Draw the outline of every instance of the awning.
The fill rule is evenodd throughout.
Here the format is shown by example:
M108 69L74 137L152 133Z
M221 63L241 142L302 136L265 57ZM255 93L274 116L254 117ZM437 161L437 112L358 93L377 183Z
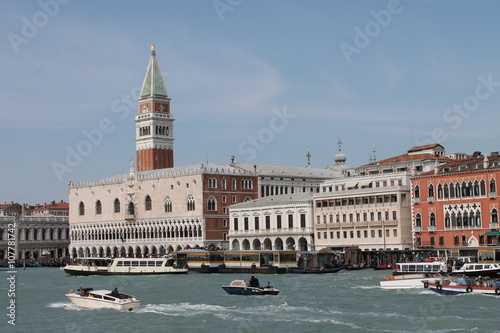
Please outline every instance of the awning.
M358 186L358 181L355 181L351 182L347 182L346 184L346 188L354 188L357 184Z
M486 232L485 235L500 235L500 231L488 231L490 232Z
M359 186L361 187L365 186L369 186L373 181L374 180L362 180L359 182Z

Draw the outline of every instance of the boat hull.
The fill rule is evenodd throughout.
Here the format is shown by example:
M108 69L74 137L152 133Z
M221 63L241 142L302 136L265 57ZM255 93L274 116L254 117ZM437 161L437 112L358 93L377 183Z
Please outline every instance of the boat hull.
M76 268L66 268L65 266L64 270L66 274L71 275L85 276L94 275L147 275L170 274L184 274L189 273L187 269L170 270L166 271L162 270L149 271L145 270L116 271L103 270L99 270L83 268L82 269Z
M437 293L449 295L473 294L495 295L500 296L500 288L488 287L481 287L459 286L449 286L445 285L433 284L429 283L428 289Z
M76 294L66 294L66 295L74 305L83 308L91 309L95 309L108 308L123 311L133 311L139 309L141 306L141 302L138 300L120 300L119 303L91 297L83 297Z
M238 287L226 286L222 286L222 287L228 294L233 295L246 295L244 296L253 295L277 295L279 292L279 290L272 288L266 288L244 287Z

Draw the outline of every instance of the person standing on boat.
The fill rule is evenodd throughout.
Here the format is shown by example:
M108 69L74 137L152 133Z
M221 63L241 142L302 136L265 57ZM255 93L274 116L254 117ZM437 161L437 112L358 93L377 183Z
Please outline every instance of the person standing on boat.
M258 287L256 288L260 287L259 281L257 277L256 276L252 276L250 280L250 287Z
M116 287L115 287L113 291L111 292L111 296L118 298L120 297L119 291L118 291Z

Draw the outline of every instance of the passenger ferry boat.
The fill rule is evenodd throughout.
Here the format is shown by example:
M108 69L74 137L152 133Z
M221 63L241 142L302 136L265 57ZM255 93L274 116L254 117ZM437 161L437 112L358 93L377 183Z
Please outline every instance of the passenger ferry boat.
M79 307L91 309L110 308L123 311L131 311L139 309L142 303L134 296L116 291L116 293L108 290L93 290L93 288L86 288L84 289L80 289L73 293L69 293L65 295L75 305Z
M379 282L382 289L399 289L422 288L424 281L431 280L429 279L437 280L443 277L443 276L439 274L433 275L426 273L415 273L411 274L406 274L392 275Z
M164 274L187 273L188 269L178 265L175 258L159 257L161 258L109 258L86 257L82 258L77 258L75 264L66 265L63 269L68 275L135 275L158 274Z
M473 294L500 295L500 280L497 279L481 278L450 277L450 278L434 281L432 279L428 281L423 281L424 288L428 289L437 293L450 295Z
M474 276L500 277L500 263L485 263L469 262L464 264L458 269L455 268L451 269L447 268L446 259L440 261L422 262L397 263L393 275L410 274L422 274L429 273L427 274L447 273L451 275L462 275L471 277Z
M174 257L180 265L187 265L188 269L190 270L208 273L210 272L227 273L231 273L235 272L242 273L286 273L288 268L297 267L297 251L289 250L243 250L221 251L188 250L186 251L180 251L173 254Z

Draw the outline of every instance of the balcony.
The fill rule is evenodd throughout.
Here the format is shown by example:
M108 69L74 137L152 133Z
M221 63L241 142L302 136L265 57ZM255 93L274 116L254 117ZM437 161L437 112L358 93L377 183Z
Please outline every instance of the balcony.
M429 225L428 227L428 231L431 232L435 233L436 231L436 226L434 225Z
M489 228L492 229L498 230L498 222L493 222L489 223Z
M434 203L434 197L428 197L428 203Z
M125 220L128 222L135 222L136 218L135 214L128 214L126 215L125 216Z
M496 197L496 192L489 192L489 198L492 199L496 199L497 195Z
M415 233L421 233L422 229L422 227L420 226L413 226L412 228L412 232Z
M420 204L420 198L418 197L419 198L414 198L414 204Z

